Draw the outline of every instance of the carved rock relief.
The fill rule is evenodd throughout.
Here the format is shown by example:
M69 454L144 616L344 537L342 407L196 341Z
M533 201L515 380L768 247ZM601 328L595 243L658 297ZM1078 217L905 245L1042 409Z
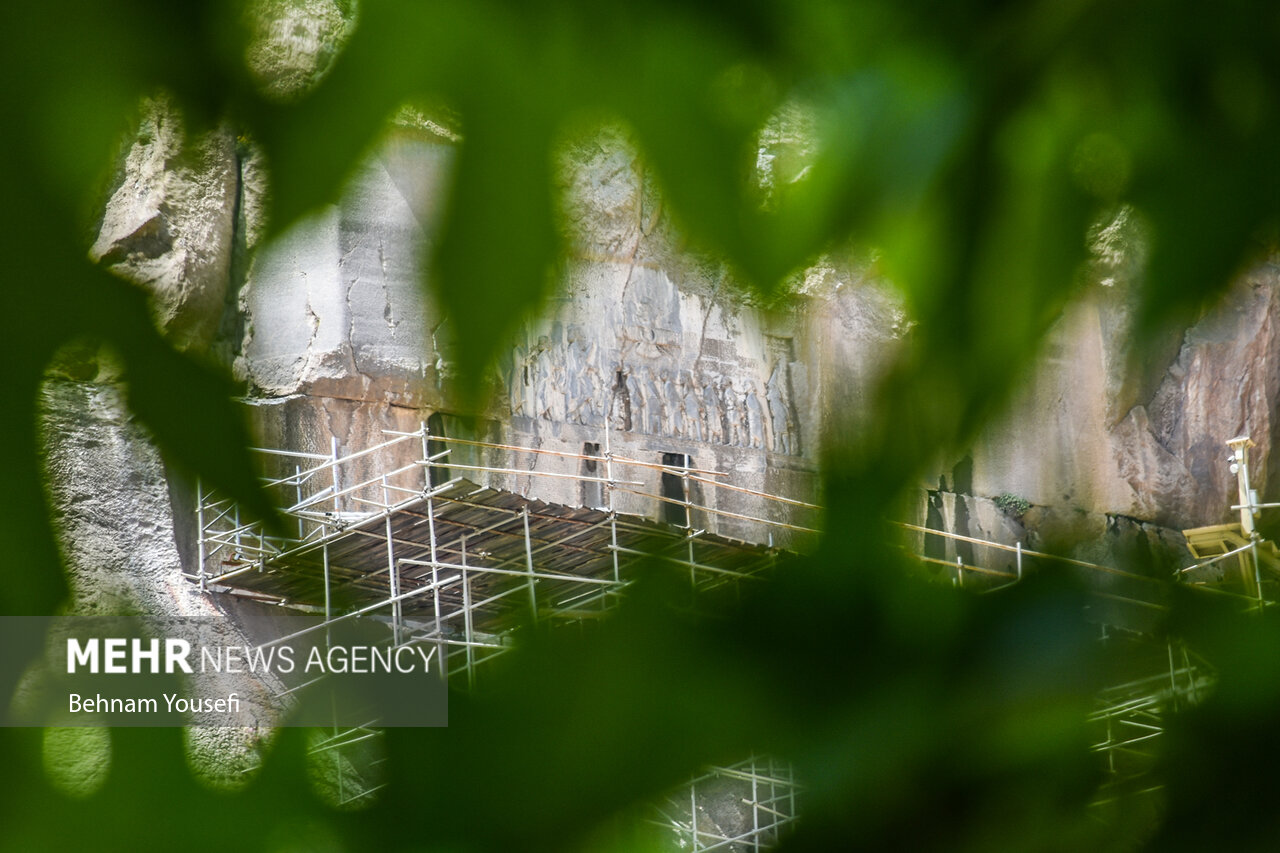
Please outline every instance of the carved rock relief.
M741 368L714 372L698 369L697 363L682 365L679 348L656 343L672 339L672 332L655 332L638 342L629 339L629 330L623 330L621 351L607 354L575 324L562 334L540 335L533 344L513 348L508 383L512 416L598 428L608 425L615 430L796 456L802 451L789 362L783 353L775 353L765 381L727 374L741 372Z
M513 417L668 438L796 456L802 455L796 388L805 386L805 367L796 361L791 337L754 336L719 312L711 314L717 305L686 296L662 270L632 265L616 281L617 291L600 300L597 285L587 288L579 300L566 301L577 307L537 331L527 330L522 343L513 347L508 375L509 402Z

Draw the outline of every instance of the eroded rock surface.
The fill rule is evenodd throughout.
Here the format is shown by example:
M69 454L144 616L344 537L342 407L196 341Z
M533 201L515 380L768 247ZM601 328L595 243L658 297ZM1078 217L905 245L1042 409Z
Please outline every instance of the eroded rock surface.
M253 0L247 4L246 17L253 32L246 59L249 69L267 96L285 100L301 95L325 76L353 31L357 13L357 0Z
M256 641L239 627L257 605L202 594L185 576L174 525L191 525L190 518L175 518L170 488L177 488L144 431L127 415L117 386L55 380L47 383L43 396L43 427L50 494L73 594L70 611L84 617L130 616L156 637L184 637L195 647L244 646ZM192 729L187 740L194 770L219 784L240 785L249 778L240 772L257 765L262 739L276 722L269 696L283 687L275 678L209 672L191 676L184 695L222 699L235 692L242 700L244 727L205 726Z
M140 131L123 158L91 255L111 271L145 286L151 292L158 325L178 348L201 350L211 345L219 327L230 282L240 186L240 168L236 137L229 128L219 128L192 138L186 133L181 115L163 96L143 103Z
M241 298L246 329L237 365L258 396L286 396L300 393L417 406L438 401L443 368L431 333L440 322L422 295L422 251L435 227L451 149L407 130L396 134L355 176L343 201L297 224L283 238L257 255Z
M1111 331L1127 327L1111 294L1100 292L1073 307L1052 334L1034 381L1018 398L1007 415L986 432L973 451L973 494L990 498L1008 492L1041 507L1063 507L1183 528L1228 521L1235 498L1236 481L1228 469L1226 441L1238 435L1250 435L1258 445L1251 453L1255 487L1263 494L1275 464L1271 454L1276 428L1274 413L1280 401L1280 376L1274 367L1280 354L1277 321L1280 317L1280 268L1271 263L1256 268L1236 283L1223 302L1188 329L1166 363L1131 364L1128 337ZM1115 381L1119 368L1149 372L1147 383Z

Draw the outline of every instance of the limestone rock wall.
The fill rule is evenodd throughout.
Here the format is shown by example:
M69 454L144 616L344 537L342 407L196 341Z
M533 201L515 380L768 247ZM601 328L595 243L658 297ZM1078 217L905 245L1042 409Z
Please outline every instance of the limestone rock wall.
M1128 518L1178 529L1229 521L1237 483L1227 467L1226 440L1247 433L1258 445L1251 453L1254 486L1264 495L1274 475L1275 410L1280 402L1280 375L1275 368L1280 349L1277 321L1280 317L1280 269L1273 263L1256 267L1238 281L1223 301L1187 330L1165 361L1159 353L1145 364L1132 363L1128 342L1128 315L1121 296L1099 288L1072 308L1053 331L1035 375L1004 417L985 432L965 464L972 468L963 487L952 472L943 472L938 488L988 499L1009 493L1047 511L1054 508L1115 518ZM1146 378L1122 382L1116 378L1125 372L1146 373Z
M323 78L353 31L359 4L353 0L251 0L247 5L246 18L252 33L246 61L250 71L264 93L279 100L287 100L300 94Z
M642 162L616 130L578 141L566 155L561 175L572 251L563 268L563 289L541 317L528 320L495 367L492 384L502 390L478 419L466 420L450 406L446 317L422 294L422 264L439 222L455 141L431 126L401 127L361 166L342 200L258 250L264 179L251 150L226 129L189 139L173 109L160 99L149 106L138 137L124 152L93 252L102 262L150 288L159 325L181 347L221 354L242 380L263 445L347 455L429 422L436 434L558 451L563 457L453 447L454 473L485 481L462 465L483 463L526 472L487 477L488 484L550 501L601 506L609 499L600 487L541 474L607 475L603 465L586 458L607 452L643 464L611 472L651 495L664 488L656 465L678 459L740 488L804 499L815 498L824 413L851 408L874 416L874 387L910 322L900 302L872 270L822 261L799 277L793 306L771 311L739 295L724 268L686 248ZM1065 546L1080 559L1112 564L1129 552L1178 554L1180 528L1225 520L1235 485L1225 465L1225 439L1253 435L1255 482L1265 499L1276 474L1274 411L1280 396L1280 265L1252 269L1221 304L1141 366L1129 359L1133 309L1125 291L1135 243L1116 235L1091 291L1062 318L1050 336L1031 382L971 449L922 487L914 521L931 528L1040 549ZM279 615L249 602L202 596L181 574L196 571L191 496L170 482L153 448L123 412L112 386L58 381L45 394L51 487L81 609L131 606L161 630L175 618L197 622L208 645L241 644L281 633ZM746 492L723 492L695 483L690 496L720 513L694 512L691 527L784 546L795 542L738 516L794 521L793 511ZM235 756L205 765L230 771L252 760L255 734L211 732L193 741L193 750ZM1008 552L919 540L931 557L1009 568ZM762 152L771 181L788 180L803 169L775 139ZM657 501L619 489L612 501L621 512L664 517ZM266 688L209 682L209 695ZM1027 509L1012 513L1002 495L1025 500ZM402 463L418 458L418 447L405 446Z
M146 285L153 293L157 323L179 348L202 350L210 346L219 328L230 281L242 176L235 134L228 128L220 128L193 138L186 133L181 115L168 100L162 97L143 103L140 129L122 157L91 256L118 274Z
M872 409L875 380L909 321L898 300L867 271L819 264L800 278L797 303L784 311L768 311L739 296L723 267L688 251L665 212L658 191L621 133L608 129L571 145L561 172L573 254L564 268L564 289L543 317L527 322L496 369L495 385L505 390L476 424L453 419L458 435L586 455L605 451L653 465L677 457L753 490L807 497L817 492L813 470L824 410ZM157 101L126 158L94 252L153 289L166 331L183 346L209 346L219 331L249 389L264 441L311 451L349 453L383 440L386 430L412 431L436 412L451 417L446 319L422 292L423 253L435 233L453 153L453 140L429 129L401 127L361 166L342 201L303 222L245 264L260 206L256 163L223 131L191 142L166 104ZM1087 539L1111 519L1131 519L1177 528L1223 520L1234 486L1222 462L1225 439L1244 432L1255 436L1255 484L1266 490L1276 394L1276 267L1258 267L1175 345L1137 366L1129 355L1132 308L1127 292L1141 241L1119 220L1100 233L1099 283L1062 318L1049 337L1034 376L1003 418L989 427L964 461L963 482L947 469L921 495L920 520L928 516L928 491L976 503L1011 494L1035 506L1027 539ZM603 500L588 487L531 476L496 478L491 484L570 504ZM482 461L557 473L582 473L581 463L544 456L522 459L494 452ZM737 514L777 516L766 502L730 495L722 508ZM718 517L700 519L710 529L751 539L750 528ZM661 515L654 502L616 493L623 511ZM644 491L658 492L657 472L636 469ZM948 529L973 535L962 512Z
M723 266L689 250L665 209L654 181L620 130L606 128L573 140L561 160L560 179L571 251L563 269L563 289L541 317L528 319L493 371L496 398L477 419L467 420L450 406L447 319L421 288L425 254L437 230L457 136L426 122L402 123L362 165L339 202L293 227L282 239L258 250L264 180L250 146L225 128L191 139L171 106L159 98L147 106L139 135L124 151L93 252L103 263L152 289L158 322L179 346L219 353L243 380L263 444L346 455L428 422L443 435L554 450L564 457L452 447L454 467L481 462L528 472L493 476L488 484L563 503L602 505L608 498L598 487L540 474L606 473L591 457L606 452L644 464L612 472L650 494L662 490L657 464L680 460L748 490L806 498L815 497L824 412L874 411L873 388L910 322L901 304L868 261L862 268L822 261L796 279L794 305L771 311L740 295ZM1128 289L1141 267L1142 237L1123 214L1096 232L1095 286L1058 322L1026 387L962 460L952 460L922 487L915 521L962 534L1042 546L1136 539L1177 544L1162 531L1223 520L1234 492L1222 442L1242 432L1255 437L1255 483L1264 494L1275 467L1272 413L1280 393L1276 325L1280 267L1261 265L1240 281L1225 302L1140 366L1130 359L1133 310ZM322 76L351 22L354 6L330 1L265 2L256 56L264 85L286 98ZM761 135L760 170L764 204L775 187L805 173L804 112L793 111ZM693 498L727 514L695 514L692 525L752 540L766 535L735 515L786 519L788 511L755 496L694 485ZM657 502L619 489L612 499L620 511L663 517ZM188 565L193 557L185 506L179 506L174 529ZM1016 516L999 506L1002 495L1027 502ZM102 452L88 444L73 453Z
M296 394L415 406L439 402L443 366L432 336L440 321L423 299L420 283L421 251L434 230L452 148L405 129L391 138L358 172L342 202L296 225L284 238L256 256L240 297L245 328L237 365L257 396L280 397Z
M85 617L133 616L155 636L181 636L196 646L251 645L261 633L245 631L248 621L280 630L289 617L278 609L204 594L185 578L175 527L190 523L185 515L175 518L173 490L183 487L171 479L144 432L128 417L117 386L54 379L46 384L42 398L42 421L51 499L73 595L69 612ZM269 693L283 688L273 676L259 677L210 672L190 677L186 694L216 699L236 693L250 723L241 728L203 727L190 730L188 744L195 770L221 784L239 785L249 778L240 772L257 765L260 742L276 721L270 710Z
M1177 462L1177 482L1186 487L1165 499L1155 494L1151 504L1167 506L1170 519L1185 523L1215 523L1231 515L1227 507L1236 502L1236 481L1227 468L1225 440L1238 435L1251 435L1258 446L1251 451L1252 485L1273 501L1278 461L1274 452L1278 436L1276 419L1280 402L1280 266L1273 262L1254 268L1239 281L1227 299L1186 332L1183 345L1145 410L1154 441ZM1152 517L1159 518L1161 509L1158 505ZM1142 469L1130 466L1136 476Z
M1274 500L1276 413L1280 400L1280 334L1280 267L1273 260L1253 267L1189 328L1136 359L1131 344L1134 310L1128 286L1142 238L1132 233L1110 243L1095 284L1069 309L1051 332L1033 374L1002 417L985 430L968 453L924 486L914 521L929 528L1035 548L1063 551L1079 559L1152 571L1191 563L1179 530L1235 520L1236 480L1228 468L1226 440L1249 434L1258 445L1251 451L1252 482L1264 501ZM968 556L933 536L934 557ZM996 507L996 501L1030 505L1016 517Z
M574 252L565 267L564 289L543 317L528 321L497 366L493 384L503 389L479 421L466 421L450 408L448 346L442 314L421 294L422 251L433 236L453 148L448 138L403 127L359 171L342 200L256 255L240 296L245 330L237 366L247 380L264 433L296 449L328 453L335 438L341 455L381 441L381 429L411 430L434 415L452 436L587 455L610 453L652 466L677 457L748 489L805 498L817 493L813 466L825 401L822 371L840 372L829 348L876 350L900 333L900 318L869 322L874 315L898 316L883 290L864 283L841 290L846 278L833 268L816 269L797 307L771 312L744 301L720 267L684 251L640 162L619 133L607 130L570 150L562 172ZM605 498L576 482L531 475L488 477L488 483L552 501L601 505ZM532 472L583 473L582 463L565 457L475 451L451 446L451 460L527 468ZM776 518L788 511L756 497L703 488L698 500L739 515ZM695 520L702 527L745 538L767 538L723 514ZM660 517L659 502L618 491L615 506L624 511ZM625 473L641 491L659 492L659 471L638 465ZM851 342L850 327L869 332Z

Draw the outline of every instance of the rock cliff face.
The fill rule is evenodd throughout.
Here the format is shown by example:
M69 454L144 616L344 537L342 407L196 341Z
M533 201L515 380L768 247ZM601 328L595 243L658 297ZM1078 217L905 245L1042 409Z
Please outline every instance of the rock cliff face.
M1263 494L1275 479L1277 460L1273 451L1277 433L1276 414L1280 399L1280 333L1280 268L1273 262L1253 269L1239 281L1229 298L1187 331L1182 346L1141 415L1135 411L1135 419L1145 415L1153 440L1176 467L1173 477L1182 488L1166 497L1155 493L1146 508L1152 517L1178 523L1212 523L1224 519L1229 505L1236 502L1236 483L1227 469L1223 440L1238 435L1250 434L1259 445L1251 453L1254 486ZM1141 473L1140 466L1126 465L1126 472Z
M902 327L902 312L887 292L830 267L813 270L805 283L806 294L787 312L768 312L737 298L721 267L682 251L640 162L619 133L607 131L574 147L565 157L563 174L574 252L565 264L564 289L542 318L528 321L491 377L497 392L478 425L464 423L449 406L450 350L446 317L422 294L422 252L434 233L453 148L451 141L434 131L401 127L359 171L342 202L295 227L285 238L257 254L238 298L244 331L236 359L263 432L282 445L308 451L349 453L382 441L382 430L412 430L431 416L454 437L467 437L583 455L611 451L652 465L676 455L696 467L729 473L740 487L807 498L817 490L812 466L822 425L819 415L831 394L868 393L876 363ZM572 505L593 500L572 483L541 478L533 494ZM519 463L549 473L579 473L576 463L544 454ZM722 509L751 515L778 511L745 496L725 496ZM750 539L748 529L724 516L701 520L717 531ZM621 510L653 516L654 502L619 495ZM534 480L512 476L491 483L529 495ZM488 461L505 465L511 459L492 452ZM823 374L843 379L831 391ZM842 369L858 353L857 371Z
M51 504L54 508L73 593L70 611L88 618L133 614L156 636L182 636L195 646L246 646L255 632L248 625L262 626L277 618L277 609L205 595L184 577L178 542L190 542L190 514L173 510L184 505L180 484L169 482L163 463L141 429L129 419L116 386L54 379L43 389L42 410ZM258 763L257 747L276 720L266 709L268 693L282 688L275 679L209 673L193 686L202 696L225 697L233 692L243 699L246 723L242 728L202 727L189 730L188 747L194 771L220 786L240 786L251 778L243 773Z
M94 251L104 262L148 285L156 295L158 320L181 346L223 349L246 382L264 440L304 450L351 452L380 441L384 430L412 430L431 416L461 434L586 455L603 449L654 463L673 453L699 467L726 472L746 488L805 497L815 493L814 463L825 409L871 405L875 377L908 322L891 289L858 270L818 266L805 273L792 308L769 313L736 296L721 267L684 249L645 170L620 133L608 130L575 143L564 156L562 179L574 252L564 266L563 289L542 318L528 321L492 377L498 393L478 426L454 419L447 392L450 369L447 319L420 289L424 252L436 231L454 147L450 137L430 128L400 126L361 168L341 202L307 220L245 262L256 236L260 189L255 162L226 130L188 141L172 108L157 100L125 158ZM1257 486L1265 490L1280 374L1270 368L1276 357L1277 267L1260 266L1153 363L1133 365L1128 344L1132 313L1126 293L1140 243L1122 217L1099 232L1098 283L1053 329L1032 380L959 463L923 492L917 520L965 534L1038 542L1098 540L1123 526L1185 527L1223 520L1235 485L1223 464L1225 439L1241 433L1253 435ZM541 482L538 496L568 503L591 502L575 485ZM771 164L788 160L784 144L767 140L761 154ZM995 506L1002 494L1029 504L1017 517ZM534 480L514 477L494 484L528 493ZM573 470L572 464L540 456L537 470ZM723 533L749 537L750 530L710 518ZM652 515L655 508L623 498L622 510Z
M247 4L246 17L251 27L252 36L246 59L249 68L263 92L279 100L288 100L318 82L325 74L351 34L356 19L357 3L352 0L252 0Z
M121 276L146 284L153 294L157 323L179 348L202 350L210 347L218 330L231 279L237 217L240 213L241 170L235 135L226 127L189 139L180 114L165 97L144 103L141 127L121 162L91 256Z
M1109 306L1096 304L1082 309L1074 339L1087 345L1072 354L1072 368L1039 384L1076 412L1086 412L1087 423L1074 423L1064 409L1055 421L1068 427L1065 436L1079 435L1074 445L1093 444L1099 457L1061 468L1053 479L1063 485L1063 501L1075 487L1082 504L1116 514L1178 526L1220 521L1234 497L1235 482L1226 467L1225 439L1250 433L1261 445L1254 452L1255 467L1265 471L1269 457L1278 379L1275 370L1276 269L1269 266L1255 270L1238 284L1227 300L1186 332L1174 358L1157 373L1154 391L1132 400L1098 394L1101 369L1125 359L1124 340L1107 334ZM1035 503L1055 504L1054 493L1041 486L1027 489L1044 498ZM1081 359L1094 362L1094 370L1080 370ZM1093 396L1098 402L1086 408L1085 396Z
M432 332L440 323L423 298L420 284L421 250L435 229L452 148L423 134L405 130L398 132L360 169L342 203L299 223L279 242L258 255L240 299L244 313L245 336L239 344L239 366L257 396L276 397L300 394L419 407L438 401L442 363Z
M1178 548L1178 537L1156 529L1179 529L1231 521L1237 483L1228 469L1226 439L1249 434L1258 445L1251 453L1254 486L1264 495L1276 463L1272 453L1280 380L1276 371L1278 268L1266 263L1243 276L1220 303L1170 344L1167 356L1146 364L1132 364L1128 342L1131 315L1122 291L1099 285L1064 316L1050 337L1033 379L1014 401L1005 417L990 427L956 468L942 474L926 503L935 520L954 532L1036 545L1064 542L1098 554L1098 543L1137 536ZM993 500L1003 495L1024 499L1031 506L1018 519L997 508Z
M448 320L420 289L424 253L436 232L455 142L430 124L398 127L362 166L339 203L298 224L273 245L258 247L263 182L250 149L227 128L190 139L167 102L148 104L138 137L124 153L92 253L102 263L146 285L155 296L157 322L180 347L220 354L243 381L264 444L306 451L351 453L430 420L434 432L591 456L606 450L654 465L672 459L722 473L746 489L804 498L814 497L824 411L873 405L875 381L909 322L891 288L862 269L819 264L802 275L792 307L770 312L736 295L721 266L686 250L641 162L616 130L581 139L563 156L562 183L573 252L564 265L563 289L541 317L528 320L493 373L494 399L477 421L464 421L450 408ZM1080 556L1105 562L1128 543L1177 551L1179 528L1225 520L1235 484L1225 466L1225 439L1247 433L1255 439L1255 484L1263 495L1280 462L1271 452L1280 392L1280 265L1259 266L1151 364L1131 365L1128 344L1132 321L1126 290L1137 244L1119 220L1099 233L1098 283L1059 321L1026 388L972 448L922 489L915 520L932 528L1030 546L1066 543ZM167 482L155 453L123 414L109 385L60 381L49 384L46 416L53 487L81 602L128 600L162 623L169 613L195 615L220 636L244 636L252 607L202 598L179 574L195 570L189 496ZM330 54L305 25L276 21L262 33L263 81L285 96L320 76ZM581 473L583 462L550 456L518 458L494 450L453 457L528 468L530 475L504 474L491 484L551 501L598 505L603 495L576 482L534 478L532 472ZM780 131L765 136L760 159L765 189L802 171L801 143ZM745 493L720 499L728 513L772 517L781 511ZM731 515L693 519L696 526L747 539L760 533ZM650 498L620 496L618 509L656 517L662 510ZM348 19L339 5L316 2L317 13Z

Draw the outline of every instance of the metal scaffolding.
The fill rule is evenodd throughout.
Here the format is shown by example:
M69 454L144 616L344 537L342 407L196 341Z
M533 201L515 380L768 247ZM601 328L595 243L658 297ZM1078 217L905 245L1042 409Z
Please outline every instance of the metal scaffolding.
M1099 627L1099 640L1108 649L1107 660L1124 662L1128 669L1112 674L1109 685L1094 697L1094 709L1088 719L1095 736L1090 749L1100 756L1107 776L1096 803L1104 806L1118 791L1153 793L1161 789L1151 776L1168 712L1193 705L1210 692L1216 677L1211 667L1182 644L1162 637L1162 620L1169 610L1169 580L1022 547L1021 541L1009 544L901 523L896 524L911 536L910 549L925 566L944 567L951 584L983 594L1004 589L1039 571L1051 570L1075 577L1088 597L1087 618ZM969 562L960 554L947 559L921 556L930 537L945 544L943 550L954 553L958 543L968 546ZM1251 596L1198 584L1192 589L1237 600L1245 612L1257 604ZM1179 581L1198 565L1174 573Z
M777 842L788 824L797 818L797 787L789 764L766 757L753 756L748 760L729 767L714 768L690 781L687 786L668 794L653 808L649 821L663 830L674 849L734 853L767 849Z
M986 594L1019 583L1027 574L1050 569L1075 575L1090 598L1089 617L1100 629L1100 641L1111 646L1124 645L1124 653L1111 655L1139 671L1116 675L1108 687L1098 694L1089 721L1098 733L1091 749L1102 757L1109 777L1096 803L1100 805L1115 801L1109 794L1155 793L1161 789L1150 778L1167 714L1196 704L1212 690L1217 677L1212 667L1184 644L1164 635L1162 620L1170 608L1168 579L1024 548L1021 542L1009 544L898 522L909 538L908 548L925 566L942 567L953 584ZM1260 503L1249 482L1248 449L1254 444L1244 436L1229 440L1231 471L1238 477L1240 502L1230 508L1240 512L1240 522L1184 530L1193 564L1174 569L1173 581L1188 589L1235 603L1244 615L1275 606L1280 560L1275 544L1259 536L1254 521L1260 510L1280 505ZM931 550L947 557L922 556Z
M272 642L278 643L358 617L385 622L395 643L432 645L454 685L472 688L485 663L511 648L511 628L525 618L554 623L589 623L608 610L649 559L686 571L695 591L756 582L777 562L776 540L795 545L816 534L817 505L735 485L727 473L694 468L686 457L647 462L611 453L606 435L602 453L574 453L435 435L424 425L415 432L394 432L381 444L340 457L334 441L327 453L261 449L271 468L266 485L275 492L291 529L289 537L268 535L259 524L242 522L235 504L215 493L198 490L199 571L190 578L203 588L308 609L322 617L318 624ZM1176 640L1153 639L1169 606L1167 583L1159 578L1004 543L899 522L911 553L957 586L983 593L1004 589L1047 567L1077 575L1090 596L1089 613L1104 643L1128 645L1124 659L1140 661L1141 673L1119 673L1098 696L1089 721L1098 733L1093 744L1110 776L1098 799L1146 785L1168 712L1197 703L1214 685L1212 668ZM736 765L710 769L654 808L653 819L681 850L759 850L769 846L796 816L797 786L787 765L763 756ZM1262 542L1246 521L1247 532L1174 575L1191 588L1239 601L1248 610L1269 606L1257 567ZM313 747L341 766L342 750L378 738L376 728L336 729ZM338 802L353 803L376 791L376 783L351 784L338 772ZM1243 557L1241 590L1221 584L1221 564ZM562 504L529 498L530 483L540 478L552 484L535 490L570 495ZM1242 484L1242 516L1263 506Z
M265 482L283 508L290 535L270 535L261 524L243 522L233 501L198 485L199 571L191 579L207 590L305 609L322 617L316 624L261 645L281 644L355 618L385 622L394 644L435 646L444 674L458 687L473 688L486 663L511 648L511 629L525 619L562 624L596 621L645 567L657 561L680 571L696 591L756 582L777 563L779 542L816 535L817 505L735 485L726 473L680 465L646 462L610 453L580 454L433 435L424 423L418 431L393 433L381 444L342 456L333 442L328 453L259 448L269 470ZM773 843L796 812L797 787L784 763L755 756L739 765L710 769L678 797L684 808L659 807L655 820L674 834L680 850L759 850ZM377 790L376 768L344 769L344 751L380 737L375 727L336 728L312 746L313 755L332 760L336 803L353 804ZM559 485L563 495L587 484L603 506L575 506L525 497L529 481L539 477ZM706 811L713 798L722 813L728 790L741 822L721 824ZM664 507L675 507L684 524L672 524ZM757 543L724 534L725 529L752 537Z
M755 581L775 563L778 549L710 532L706 520L753 524L759 540L773 542L775 530L793 536L814 534L815 505L730 484L722 472L644 462L609 454L599 457L429 435L424 425L419 431L395 434L384 443L346 456L279 450L259 451L285 471L266 481L282 500L291 536L271 536L257 523L242 523L236 505L215 493L198 490L200 588L315 609L324 619L309 632L358 616L388 621L396 643L434 643L451 677L474 683L476 667L508 647L507 631L530 613L535 620L578 621L598 618L632 579L638 566L655 559L685 572L696 591ZM606 476L450 461L450 449L430 453L431 446L449 443L502 454L604 463ZM577 507L528 498L504 486L528 476L601 484L607 504L600 508ZM691 524L677 526L614 510L614 491L644 498L654 511L664 504L680 507ZM684 498L645 489L654 480L646 474L680 478ZM421 454L404 462L406 450ZM721 492L741 500L722 501Z

